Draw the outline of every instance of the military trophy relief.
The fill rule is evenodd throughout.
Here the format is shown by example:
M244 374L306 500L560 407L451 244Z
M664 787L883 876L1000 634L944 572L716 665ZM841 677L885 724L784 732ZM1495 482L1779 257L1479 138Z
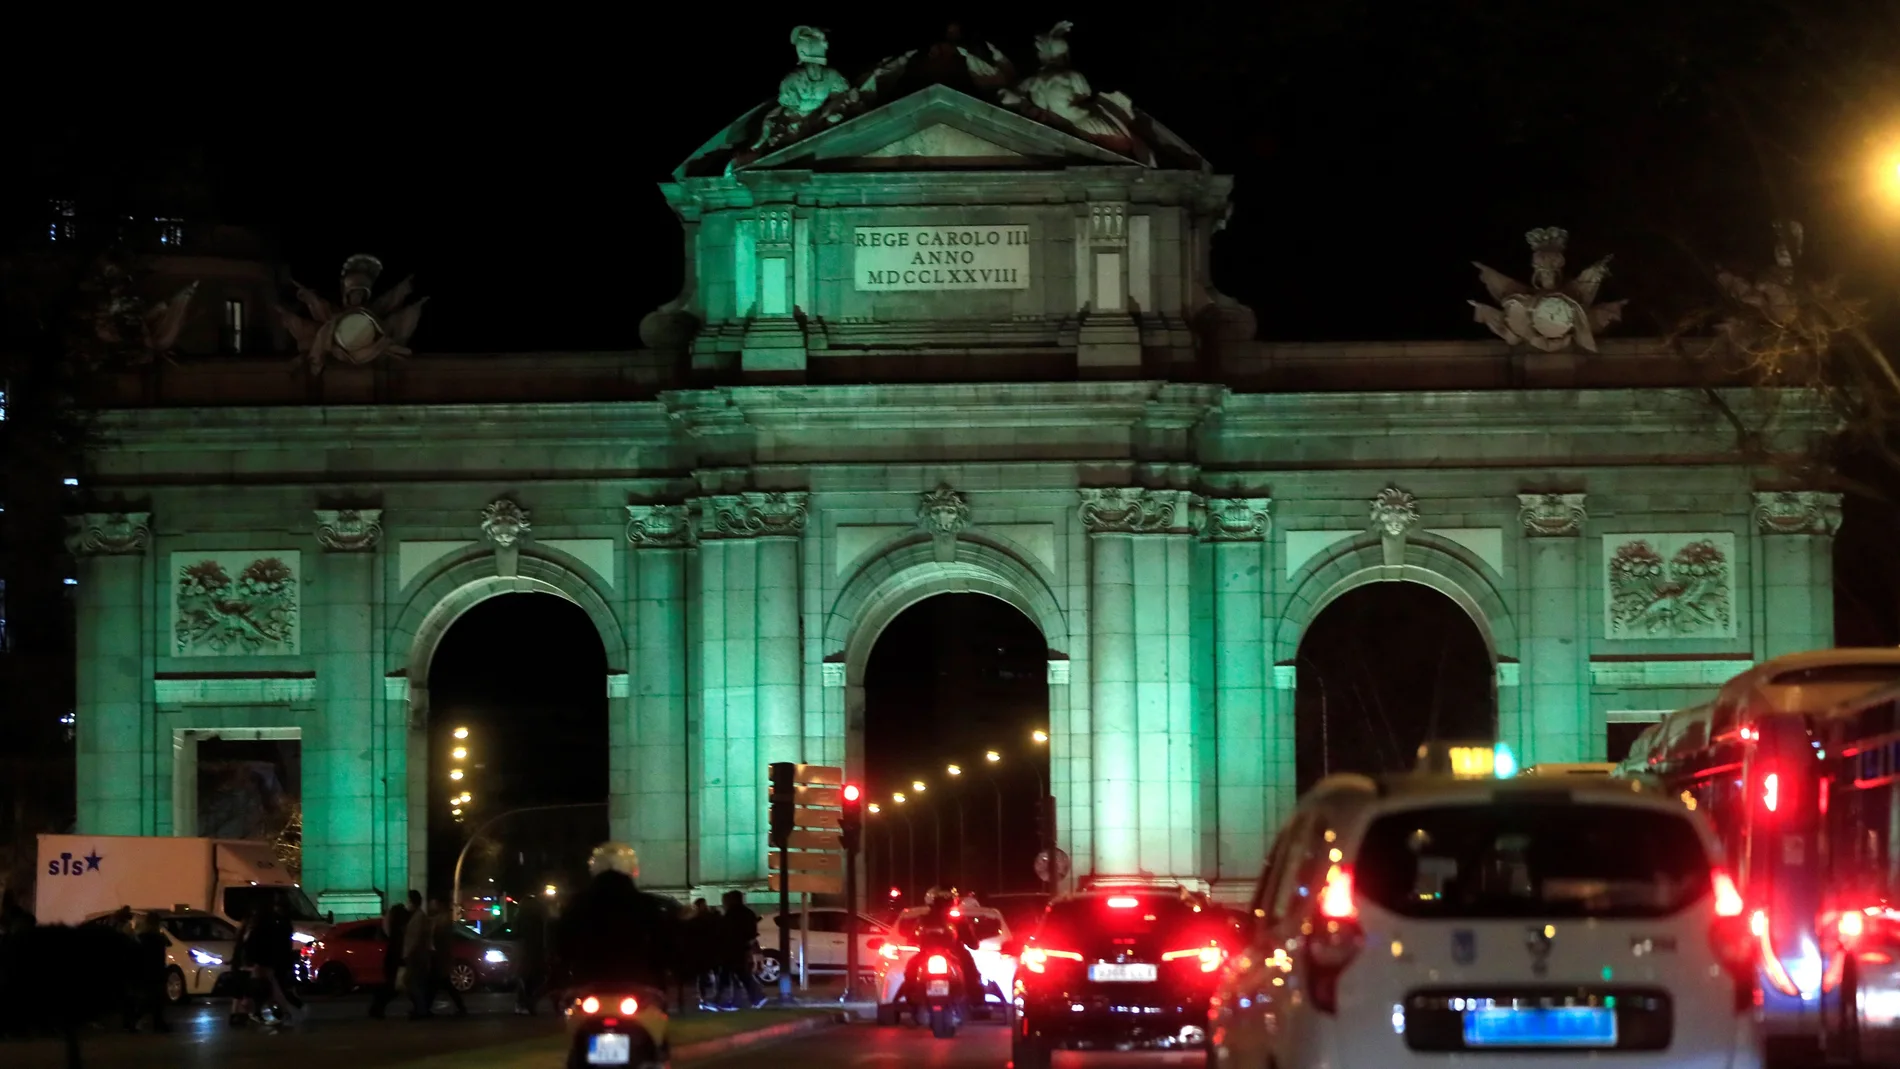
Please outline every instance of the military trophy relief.
M356 366L368 365L383 357L400 358L413 354L407 345L416 330L426 297L412 301L413 275L378 295L372 294L384 264L374 256L358 254L347 259L341 268L339 285L340 303L335 303L298 283L297 296L307 315L285 308L277 309L282 322L299 346L297 361L306 362L312 376L320 375L327 364L334 362Z
M1730 639L1737 635L1734 577L1735 536L1730 533L1697 533L1689 534L1620 534L1604 536L1606 637L1610 639Z
M300 651L300 554L296 551L203 551L171 554L173 657L205 657L257 655L297 655Z

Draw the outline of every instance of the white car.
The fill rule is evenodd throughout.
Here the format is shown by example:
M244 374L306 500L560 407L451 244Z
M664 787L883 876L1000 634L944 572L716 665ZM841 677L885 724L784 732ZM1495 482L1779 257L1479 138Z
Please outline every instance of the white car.
M846 910L834 907L813 907L808 918L809 938L801 930L801 914L796 910L789 916L791 964L795 970L801 951L805 954L806 969L813 972L843 972L847 964ZM755 976L764 984L776 984L780 971L778 914L774 911L761 913L757 936L761 953L755 963ZM889 938L889 929L883 924L861 913L858 919L859 965L860 975L872 969L879 941Z
M967 901L958 907L958 912L969 920L979 941L971 954L984 985L985 1002L1000 1005L1007 1013L1008 994L1013 988L1016 958L1003 950L1013 937L1002 912ZM882 1025L895 1024L904 1007L899 1001L908 965L919 951L916 938L920 923L929 911L924 907L911 907L898 915L892 935L878 947L876 960L877 1020Z
M157 911L161 929L167 938L167 969L165 987L168 1002L179 1003L190 997L212 995L218 988L220 979L229 973L238 932L227 922L211 914ZM111 924L116 914L106 913L87 918L85 924ZM133 911L132 918L134 933L146 911Z
M1754 937L1712 831L1678 801L1631 782L1588 776L1503 780L1334 776L1311 791L1275 844L1253 896L1257 933L1227 965L1210 1010L1212 1063L1226 1069L1529 1063L1548 1069L1616 1064L1684 1069L1758 1069L1762 1058L1755 986Z

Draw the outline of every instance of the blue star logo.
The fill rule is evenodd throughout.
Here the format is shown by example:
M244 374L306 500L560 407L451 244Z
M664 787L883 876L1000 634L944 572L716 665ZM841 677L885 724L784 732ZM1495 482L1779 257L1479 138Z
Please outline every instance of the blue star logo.
M102 860L101 856L97 854L96 848L83 858L86 863L86 871L98 871Z

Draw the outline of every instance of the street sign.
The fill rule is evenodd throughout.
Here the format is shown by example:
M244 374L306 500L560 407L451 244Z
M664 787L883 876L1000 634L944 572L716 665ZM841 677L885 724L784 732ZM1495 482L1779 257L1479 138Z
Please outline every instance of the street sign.
M1065 879L1071 873L1071 861L1066 852L1058 849L1040 851L1035 859L1034 870L1037 877L1045 883Z
M776 853L769 856L769 868L773 870L783 869L797 873L832 874L843 872L843 854L834 852L787 852L783 866L780 855Z
M783 890L792 893L827 894L840 894L843 890L843 880L841 876L798 872L793 872L789 874L790 883ZM775 892L781 890L781 874L775 871L768 874L768 889Z
M790 834L787 845L791 851L843 851L842 835L834 831L795 829Z

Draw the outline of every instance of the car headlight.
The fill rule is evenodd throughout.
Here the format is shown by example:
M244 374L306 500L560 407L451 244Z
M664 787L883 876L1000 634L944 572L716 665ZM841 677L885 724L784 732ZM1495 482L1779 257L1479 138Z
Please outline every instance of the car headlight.
M191 948L190 954L195 963L201 967L217 967L224 965L224 958L197 948Z
M508 959L506 953L499 949L488 949L483 956L484 961L490 963L505 963Z

